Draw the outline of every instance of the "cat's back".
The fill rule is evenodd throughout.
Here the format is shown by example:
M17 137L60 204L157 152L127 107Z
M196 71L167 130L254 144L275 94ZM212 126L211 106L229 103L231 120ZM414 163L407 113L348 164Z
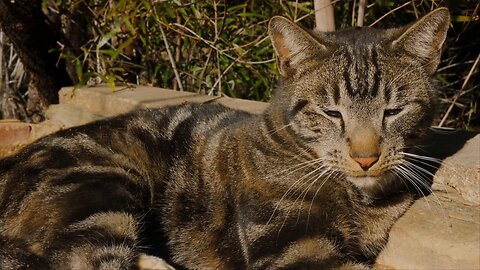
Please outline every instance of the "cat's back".
M40 139L13 156L0 160L0 209L14 209L20 206L23 199L33 190L43 185L48 186L49 193L56 187L63 190L68 185L73 185L81 181L85 182L89 179L114 177L120 178L141 190L147 189L151 181L156 181L164 175L173 160L179 156L186 155L199 143L203 142L215 134L229 129L229 127L250 118L250 114L233 110L217 104L186 104L160 109L146 109L64 130Z

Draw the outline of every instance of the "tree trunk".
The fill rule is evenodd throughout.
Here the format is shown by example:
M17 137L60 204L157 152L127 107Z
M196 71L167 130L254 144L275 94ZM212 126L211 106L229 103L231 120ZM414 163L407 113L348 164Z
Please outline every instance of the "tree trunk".
M333 5L330 0L314 0L315 18L316 23L316 27L315 28L320 31L331 32L331 31L335 31L335 25L334 12Z
M0 24L4 33L8 36L24 66L30 80L28 90L27 112L32 122L40 122L43 118L43 112L50 104L58 102L58 92L61 87L67 85L71 85L71 81L65 69L65 62L59 58L60 52L55 50L58 46L57 41L59 41L58 33L51 28L46 17L41 8L42 0L0 0Z

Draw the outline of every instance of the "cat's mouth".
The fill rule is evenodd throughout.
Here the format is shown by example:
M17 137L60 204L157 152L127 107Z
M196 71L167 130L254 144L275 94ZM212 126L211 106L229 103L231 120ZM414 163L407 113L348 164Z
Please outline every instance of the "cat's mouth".
M370 175L360 176L347 175L346 179L364 193L367 197L372 198L380 198L385 196L389 194L397 192L403 188L405 182L401 181L398 181L398 176L390 171L387 170L378 175L374 176Z
M385 171L375 165L373 167L367 170L359 170L355 168L351 168L351 170L346 170L345 176L347 180L362 190L366 190L378 185L385 173Z
M348 173L349 176L355 178L363 179L364 178L378 178L384 173L383 170L375 169L371 169L366 171L362 170L355 170Z

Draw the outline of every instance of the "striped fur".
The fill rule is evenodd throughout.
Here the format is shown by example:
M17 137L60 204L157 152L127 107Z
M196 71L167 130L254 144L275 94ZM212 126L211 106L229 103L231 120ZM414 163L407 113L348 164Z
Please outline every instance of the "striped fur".
M440 8L411 26L392 30L357 29L328 33L310 33L283 18L272 18L269 32L277 53L282 77L274 100L264 114L253 115L212 104L179 106L155 110L143 110L62 131L39 140L16 155L0 161L0 269L171 269L162 259L179 269L368 269L385 243L389 229L412 202L413 195L408 192L403 182L405 158L403 153L428 126L432 117L434 86L431 79L448 24L448 11Z

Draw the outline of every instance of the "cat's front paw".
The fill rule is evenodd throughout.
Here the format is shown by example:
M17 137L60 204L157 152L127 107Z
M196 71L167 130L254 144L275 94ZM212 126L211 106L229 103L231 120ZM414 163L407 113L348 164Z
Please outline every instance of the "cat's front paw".
M154 256L143 254L139 256L138 265L138 269L141 270L174 270L176 269L171 266L164 260L160 258Z

